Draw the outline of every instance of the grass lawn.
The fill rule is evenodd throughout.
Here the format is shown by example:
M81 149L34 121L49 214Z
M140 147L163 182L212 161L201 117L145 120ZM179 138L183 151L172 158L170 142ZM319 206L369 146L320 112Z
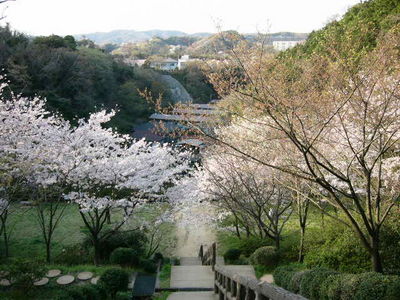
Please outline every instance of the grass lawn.
M9 251L10 257L24 258L29 259L36 258L34 259L45 260L45 246L37 218L37 211L35 207L26 208L19 205L14 205L11 210L8 221L8 228L10 228L10 234ZM56 229L53 237L52 248L52 258L55 259L61 252L63 248L81 243L86 237L85 233L86 228L79 213L78 205L74 204L65 204L66 206L63 217ZM129 230L135 228L139 228L143 220L150 224L154 224L155 214L159 213L159 207L156 212L150 208L143 208L135 213L122 228L122 230ZM175 244L175 229L174 225L170 223L162 224L163 228L162 233L162 245L159 250L168 256L173 252ZM0 255L4 258L4 241L0 236ZM116 212L112 214L112 220L122 218L122 214Z

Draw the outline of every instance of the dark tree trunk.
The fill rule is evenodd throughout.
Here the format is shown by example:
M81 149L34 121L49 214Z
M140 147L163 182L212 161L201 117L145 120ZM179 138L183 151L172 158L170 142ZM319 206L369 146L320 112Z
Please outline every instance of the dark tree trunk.
M299 263L303 263L304 259L304 248L305 230L305 226L302 226L301 224L300 228L301 232L300 239L299 252L298 261Z
M382 263L381 256L379 251L380 247L379 233L377 232L371 239L372 244L371 255L372 270L376 272L382 273L383 272L383 268Z

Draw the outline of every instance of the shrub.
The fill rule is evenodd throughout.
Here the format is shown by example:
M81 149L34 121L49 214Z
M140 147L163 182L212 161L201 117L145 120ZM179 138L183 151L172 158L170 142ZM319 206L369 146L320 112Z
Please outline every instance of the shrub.
M354 275L350 274L336 274L334 275L328 276L321 284L320 291L320 295L321 299L332 300L338 300L342 299L341 297L343 289L344 289L344 285L347 281L348 283Z
M116 295L116 300L131 300L132 298L132 292L118 292Z
M161 261L162 264L164 261L164 256L161 254L163 253L157 252L153 255L153 261L157 263L159 261Z
M285 289L289 289L289 284L292 278L296 272L302 269L304 269L304 266L300 264L292 264L290 265L282 266L278 267L275 269L273 274L274 278L274 282L279 286Z
M147 273L148 273L152 274L157 272L157 266L154 262L154 261L147 259L143 259L141 260L140 261L140 267Z
M111 254L110 257L110 262L114 264L118 264L121 266L126 266L137 265L139 260L134 250L130 248L121 248L123 247L115 249Z
M14 286L22 290L26 290L32 287L34 282L44 276L46 272L46 268L40 262L20 259L16 259L9 267L10 275L11 280L14 281Z
M400 299L400 281L398 278L397 280L393 280L388 286L387 291L385 296L385 300L395 300Z
M275 266L279 260L279 256L277 251L275 247L271 246L266 246L258 249L251 255L250 259L251 263L256 265L257 264L265 266Z
M68 246L70 247L65 247L60 254L56 257L55 256L54 262L57 263L68 265L73 265L86 264L92 262L93 260L89 252L86 248L81 245L77 244L79 245Z
M315 268L305 273L301 276L300 283L300 294L310 299L314 299L319 300L320 298L320 293L321 283L329 276L337 274L337 272L329 269L323 268Z
M308 273L312 271L310 270L302 270L304 271L299 271L291 273L291 278L289 277L288 279L289 281L287 289L290 291L292 291L294 293L299 293L300 291L300 285L303 278L303 277L307 276Z
M106 270L100 278L99 283L105 287L105 288L111 296L111 297L115 298L115 296L118 291L126 291L129 280L129 276L127 272L125 270L116 268L113 268L111 269Z
M230 248L232 249L228 249L224 254L224 259L227 261L233 261L238 260L241 254L241 250L240 249Z
M265 246L269 246L271 245L271 241L266 239L264 239L257 237L252 237L244 238L240 239L234 236L228 235L230 236L227 236L221 237L221 242L226 248L231 249L238 249L240 250L242 255L245 255L247 258L259 248Z
M384 299L387 291L391 283L395 280L395 276L386 276L379 273L372 272L356 275L358 278L358 283L354 297L355 300L365 300ZM400 279L396 277L397 281Z
M324 267L336 270L341 272L356 273L365 272L370 269L370 262L369 255L365 249L360 244L359 240L355 238L355 234L351 229L336 223L327 221L324 228L313 228L308 231L306 244L307 249L304 261L308 268L320 267Z
M109 260L111 254L115 249L120 248L132 248L135 252L137 257L141 257L144 256L147 240L145 234L139 231L129 231L125 232L119 232L112 235L106 239L100 242L100 255L101 259L105 260ZM90 238L87 238L84 244L92 246L92 242L91 242Z

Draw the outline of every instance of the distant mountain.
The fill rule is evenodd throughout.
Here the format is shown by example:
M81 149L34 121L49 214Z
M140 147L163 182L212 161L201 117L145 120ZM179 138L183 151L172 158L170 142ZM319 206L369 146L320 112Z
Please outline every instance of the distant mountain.
M210 33L202 33L188 34L184 32L179 31L167 30L150 30L146 31L124 30L116 30L108 32L100 32L74 35L75 38L80 39L84 37L89 39L93 41L97 44L101 45L109 43L118 44L139 42L149 40L154 37L160 37L164 39L175 36L187 36L206 37L212 34Z

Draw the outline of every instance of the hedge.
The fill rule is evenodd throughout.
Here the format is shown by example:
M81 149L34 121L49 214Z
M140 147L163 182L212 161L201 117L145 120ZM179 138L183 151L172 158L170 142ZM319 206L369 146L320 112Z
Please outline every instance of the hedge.
M392 275L384 275L376 272L372 272L357 274L349 274L341 273L325 268L316 268L309 270L301 270L301 265L289 265L276 268L274 275L275 283L285 289L295 293L299 293L306 298L318 300L322 299L333 300L351 299L358 300L373 300L377 299L390 300L400 299L400 277Z

